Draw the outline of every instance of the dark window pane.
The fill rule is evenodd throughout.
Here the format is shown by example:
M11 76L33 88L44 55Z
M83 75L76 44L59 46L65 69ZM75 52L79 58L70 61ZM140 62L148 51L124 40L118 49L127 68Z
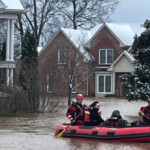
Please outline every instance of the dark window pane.
M100 50L100 64L105 64L106 62L106 50Z
M54 76L53 75L49 75L49 87L48 91L51 92L55 91L54 90Z
M107 63L112 63L113 61L113 50L108 50L107 53Z
M105 92L111 92L111 76L106 76L106 83L104 84L106 84L105 88Z
M104 76L99 76L99 92L104 92Z
M59 51L59 63L64 64L65 64L66 54L65 50L61 49Z

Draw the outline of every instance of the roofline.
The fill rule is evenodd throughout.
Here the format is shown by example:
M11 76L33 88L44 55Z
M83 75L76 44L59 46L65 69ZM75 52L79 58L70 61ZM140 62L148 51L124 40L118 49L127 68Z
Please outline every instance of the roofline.
M120 59L124 54L131 62L132 63L135 61L133 60L127 55L127 51L125 49L121 54L113 63L108 69L108 71L113 71L113 67Z
M90 44L93 39L99 34L97 33L100 33L105 26L113 35L119 42L120 43L120 47L123 47L128 46L130 45L126 45L117 37L119 36L115 36L117 35L110 29L106 23L104 23L92 37L85 45L89 47L90 49Z
M55 34L47 43L42 49L39 53L38 56L40 56L45 50L48 46L55 38L59 33L61 30L60 28Z
M23 14L27 12L26 10L22 9L6 9L0 14Z
M62 29L61 30L64 35L74 47L81 55L82 56L88 61L91 61L87 59L84 55L84 53L82 54L79 49L81 47L78 48L69 38ZM86 51L86 50L85 49L85 51Z
M49 41L43 48L38 55L40 56L45 50L47 47L55 38L60 32L63 33L63 34L67 39L73 46L77 51L78 49L78 51L81 55L81 56L87 60L87 61L91 61L87 59L79 50L76 46L68 37L62 29L60 28L56 33Z

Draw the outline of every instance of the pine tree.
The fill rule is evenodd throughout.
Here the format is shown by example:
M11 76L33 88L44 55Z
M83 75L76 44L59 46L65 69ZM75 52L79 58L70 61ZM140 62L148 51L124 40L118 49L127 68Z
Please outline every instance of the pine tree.
M19 79L19 83L22 88L26 90L28 96L28 100L31 107L31 110L36 111L38 110L39 104L39 93L38 76L38 59L37 46L35 37L33 33L32 34L28 28L22 40L22 61L20 74Z
M146 20L143 26L146 30L138 37L139 36L135 36L135 39L132 46L132 54L134 55L135 59L134 63L135 69L132 73L121 76L123 83L128 89L129 87L129 93L127 96L127 97L129 101L133 100L137 100L142 99L140 100L146 101L150 95L150 20Z

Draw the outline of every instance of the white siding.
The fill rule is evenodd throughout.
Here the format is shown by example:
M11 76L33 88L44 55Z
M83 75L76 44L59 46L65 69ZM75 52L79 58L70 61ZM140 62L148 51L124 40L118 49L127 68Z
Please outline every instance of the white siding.
M120 59L114 66L114 70L112 71L117 72L132 72L134 70L134 66L128 58L124 55L120 58Z

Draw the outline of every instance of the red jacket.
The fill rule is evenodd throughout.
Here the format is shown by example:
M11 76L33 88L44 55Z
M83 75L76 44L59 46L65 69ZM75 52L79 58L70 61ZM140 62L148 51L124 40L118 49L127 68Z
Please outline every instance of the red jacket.
M83 104L78 104L77 102L73 102L71 106L69 108L66 114L66 115L69 119L73 118L75 121L76 122L80 124L82 124L84 120L85 113L84 112L85 107L87 107L87 105Z

